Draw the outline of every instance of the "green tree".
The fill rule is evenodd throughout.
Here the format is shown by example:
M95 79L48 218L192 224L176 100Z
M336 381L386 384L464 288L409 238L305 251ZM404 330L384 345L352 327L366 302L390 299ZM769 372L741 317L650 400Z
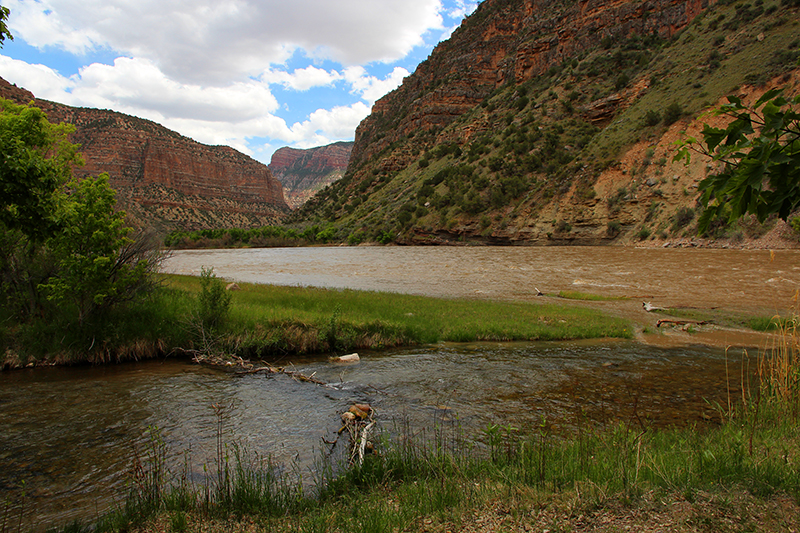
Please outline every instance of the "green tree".
M46 115L41 109L31 106L22 106L0 98L0 222L12 229L18 229L35 241L40 241L54 232L56 224L53 216L55 212L54 192L70 179L73 166L83 163L76 146L68 141L68 135L75 129L70 124L55 125L48 122Z
M151 274L157 269L161 254L143 238L132 239L132 230L124 224L125 213L115 210L115 194L105 173L97 178L71 179L73 166L82 162L75 146L66 138L72 130L68 125L51 125L42 111L32 106L22 106L0 99L0 294L5 312L20 321L59 315L77 319L81 325L95 313L109 309L142 293L154 284Z
M706 178L699 184L700 200L705 209L699 220L698 229L704 233L714 219L726 219L729 223L746 214L753 214L762 222L771 215L776 215L785 221L800 205L800 116L794 107L800 104L800 96L788 99L781 95L782 90L774 89L767 92L750 108L737 97L728 97L728 102L712 112L716 116L724 115L732 119L726 128L715 128L706 124L702 132L703 142L691 137L682 141L675 160L684 159L689 163L690 151L701 153L724 165L721 171Z
M116 192L110 187L108 174L102 174L96 178L73 179L58 194L56 216L60 228L46 243L56 262L57 271L47 282L42 284L48 299L60 306L74 306L81 325L91 315L131 299L146 285L151 266L145 257L132 256L127 252L134 242L129 236L133 230L125 225L124 212L114 210Z
M10 10L6 7L0 5L0 48L1 48L6 38L13 41L13 37L9 30L7 26L7 21L10 14Z

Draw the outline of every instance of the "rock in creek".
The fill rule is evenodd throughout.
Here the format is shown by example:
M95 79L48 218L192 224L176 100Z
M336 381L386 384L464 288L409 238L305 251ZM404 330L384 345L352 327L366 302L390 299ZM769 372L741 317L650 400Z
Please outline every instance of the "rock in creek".
M357 362L361 360L357 352L352 354L345 355L341 356L333 357L332 356L331 361L336 362Z

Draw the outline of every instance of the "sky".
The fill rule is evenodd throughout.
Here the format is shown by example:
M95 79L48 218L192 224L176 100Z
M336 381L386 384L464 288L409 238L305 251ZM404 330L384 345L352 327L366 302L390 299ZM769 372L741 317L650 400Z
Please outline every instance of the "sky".
M32 92L35 96L68 105L109 109L152 120L204 144L231 146L267 164L279 147L308 148L354 138L356 126L368 115L375 101L396 87L478 6L476 0L0 0L11 12L7 24L15 40L6 40L0 51L0 77Z

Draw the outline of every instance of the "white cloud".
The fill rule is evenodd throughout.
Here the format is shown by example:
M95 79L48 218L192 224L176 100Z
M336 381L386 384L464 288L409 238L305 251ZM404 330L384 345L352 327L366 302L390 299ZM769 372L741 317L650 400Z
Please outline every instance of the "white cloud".
M224 84L231 80L260 74L268 65L284 63L297 50L303 50L308 57L333 60L345 66L365 64L376 61L394 61L407 55L415 46L422 45L424 32L442 28L441 0L294 0L290 3L283 0L69 0L12 0L9 4L13 14L9 22L14 33L37 47L56 46L72 52L79 52L98 47L107 47L126 55L151 60L168 77L184 83Z
M398 87L409 73L407 70L401 67L395 67L387 77L382 80L374 76L369 75L363 67L357 66L345 69L344 79L352 86L352 92L359 95L371 104L384 95Z
M77 28L66 23L48 0L6 0L5 4L11 11L12 15L9 21L9 26L13 34L20 36L28 43L36 47L54 46L74 54L82 54L88 49L94 48L103 41L102 37L90 27Z
M453 5L446 11L448 16L455 19L460 19L474 12L480 2L476 1L454 0Z
M329 143L333 140L351 139L357 126L370 112L370 107L361 102L348 106L337 106L330 110L319 109L309 115L309 119L301 123L295 123L291 129L294 138L292 140L296 143L305 144L303 147L316 146ZM321 144L317 139L325 139Z
M232 83L225 86L214 86L204 87L192 84L181 84L168 78L150 61L142 59L117 58L113 65L93 64L80 70L80 78L72 92L73 100L92 103L97 106L118 109L136 110L136 115L146 111L171 119L192 118L207 121L238 123L278 110L279 104L266 85L253 80Z
M50 100L63 102L70 97L68 91L75 85L70 79L64 77L49 67L39 64L31 64L0 55L0 71L3 77L30 91L37 97Z
M311 66L301 69L296 69L293 73L277 70L268 69L261 75L260 79L268 83L279 83L288 88L300 91L305 91L314 87L330 86L343 77L336 71L329 71Z

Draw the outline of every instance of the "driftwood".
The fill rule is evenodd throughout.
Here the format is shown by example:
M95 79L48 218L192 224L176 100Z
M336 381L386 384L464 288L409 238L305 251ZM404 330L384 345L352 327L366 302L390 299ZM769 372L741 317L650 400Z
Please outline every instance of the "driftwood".
M672 309L678 309L682 310L687 309L698 310L703 309L714 310L720 307L712 307L706 308L690 306L666 307L653 306L650 302L642 302L642 306L644 310L648 312L659 311L664 311Z
M662 324L677 325L705 325L709 323L706 321L680 320L661 319L657 321L656 327L661 327Z
M375 424L374 420L368 424L362 429L361 434L360 443L358 449L358 461L360 467L363 463L365 452L368 441L368 432Z
M256 367L238 372L240 374L252 374L260 372L263 372L267 374L284 374L296 380L296 381L312 383L320 385L327 385L327 383L314 377L315 373L308 376L300 372L292 370L288 370L283 367L274 367L270 365L265 365L267 366Z
M346 412L342 413L341 418L343 424L337 433L337 438L333 441L322 440L327 444L331 446L330 453L332 453L342 434L347 432L349 439L348 449L349 465L353 465L357 462L359 466L363 464L364 457L367 452L372 450L372 445L369 439L369 431L374 427L376 423L372 418L374 411L370 405L366 404L353 404Z
M648 312L651 312L659 310L666 310L666 308L654 306L649 302L642 302L643 309Z
M193 362L204 365L227 369L233 369L235 373L240 375L253 374L261 372L268 374L284 374L297 381L313 383L319 385L327 385L327 383L314 377L315 372L309 376L297 371L262 363L258 367L254 362L247 360L235 355L210 354L199 350L193 350L179 349L183 353L191 355Z

